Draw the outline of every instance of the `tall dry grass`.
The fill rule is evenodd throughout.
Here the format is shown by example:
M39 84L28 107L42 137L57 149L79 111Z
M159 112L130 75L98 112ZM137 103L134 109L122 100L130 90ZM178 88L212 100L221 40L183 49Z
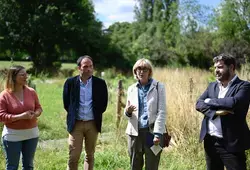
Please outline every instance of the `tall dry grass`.
M195 105L198 98L205 90L207 87L211 78L213 78L213 74L209 71L192 68L184 68L174 69L166 68L164 69L156 68L154 74L154 78L164 83L165 83L167 100L167 126L173 138L174 143L179 143L186 140L186 137L194 136L198 137L200 129L201 122L203 118L203 115L195 110ZM249 80L250 76L248 67L243 66L241 70L236 73L241 79L245 80Z
M208 84L208 80L211 75L211 73L197 69L192 68L178 69L162 69L156 68L154 74L154 78L164 83L166 88L167 104L167 126L169 131L170 131L174 141L182 141L187 136L192 136L199 132L200 125L202 118L202 114L198 113L195 109L195 105L196 101L199 96L205 89Z

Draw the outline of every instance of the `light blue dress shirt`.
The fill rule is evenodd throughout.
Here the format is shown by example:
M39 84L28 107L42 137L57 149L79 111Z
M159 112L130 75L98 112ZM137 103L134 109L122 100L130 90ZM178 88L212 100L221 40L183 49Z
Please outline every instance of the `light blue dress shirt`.
M80 96L79 111L76 118L78 120L82 120L86 121L90 120L94 120L93 108L92 103L93 105L92 96L92 77L88 79L86 84L83 83L81 79L80 80Z
M138 91L139 107L139 115L138 120L140 130L142 128L146 128L150 125L148 125L148 120L147 103L147 95L152 82L152 79L149 79L149 82L144 86L142 86L138 81L137 88L138 86Z

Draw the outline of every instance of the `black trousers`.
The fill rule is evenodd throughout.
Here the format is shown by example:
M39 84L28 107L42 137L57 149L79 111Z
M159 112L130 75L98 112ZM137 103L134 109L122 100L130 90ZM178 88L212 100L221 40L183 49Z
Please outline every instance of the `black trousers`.
M204 140L204 144L205 154L206 158L207 170L224 170L224 166L225 166L227 170L246 170L246 159L245 152L233 152L235 153L229 152L227 151L224 145L224 142L222 138L214 137L207 134Z

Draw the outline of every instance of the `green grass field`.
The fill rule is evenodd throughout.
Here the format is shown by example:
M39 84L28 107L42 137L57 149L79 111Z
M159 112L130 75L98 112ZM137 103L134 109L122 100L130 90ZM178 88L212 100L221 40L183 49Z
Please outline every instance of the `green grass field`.
M159 170L205 170L205 162L203 149L203 145L198 142L200 124L202 117L199 113L194 110L194 104L198 95L204 90L207 84L207 78L211 74L194 69L173 70L163 69L156 69L155 78L165 83L167 92L167 119L169 129L174 141L169 148L164 149L161 158ZM36 88L41 104L43 108L43 112L39 119L40 138L38 147L35 158L35 170L61 170L66 169L68 156L67 135L65 119L66 119L66 111L63 109L62 96L63 85L66 78L53 78L49 79L44 77L34 79L34 83L36 84ZM127 151L127 139L125 132L127 121L125 117L122 118L119 129L116 129L116 97L118 80L124 79L124 92L130 84L135 81L132 77L125 77L117 73L112 69L107 69L104 78L107 82L109 93L109 101L107 110L104 114L103 125L103 131L98 140L95 157L95 170L129 170L129 157ZM189 80L189 76L193 76L193 79L196 84L194 88L192 96L188 93L190 87L188 84ZM2 147L0 150L0 170L4 169L5 164ZM83 155L80 160L79 169L83 169ZM73 64L62 65L69 68L75 67ZM0 66L7 65L7 63L2 64L1 62ZM250 165L248 156L247 164ZM19 63L23 65L24 63Z
M43 114L39 118L40 140L35 159L35 166L37 170L59 170L66 169L68 155L67 136L66 126L65 123L66 113L63 108L62 99L62 91L64 80L51 79L43 81L39 80L35 80L35 82L40 101L43 108ZM116 119L115 116L115 87L109 86L109 91L111 92L109 104L107 110L104 114L103 131L99 138L96 150L96 154L95 169L100 170L114 169L115 170L129 170L129 158L127 152L127 142L126 135L124 134L126 123L126 119L122 120L120 129L116 131L115 124ZM169 153L165 151L162 155L161 168L159 169L164 170L174 157L169 157ZM4 169L4 161L1 161L0 165L0 169ZM0 159L4 160L2 150L0 152ZM80 162L83 162L83 155ZM82 168L83 164L78 165ZM111 82L107 82L108 84L112 84ZM49 140L51 142L45 142ZM176 167L172 168L176 170Z
M24 66L27 70L28 69L32 67L32 63L28 61L12 61L14 62L6 61L0 61L1 65L0 64L0 69L8 68L12 65L20 65ZM62 68L65 69L72 69L76 67L76 64L74 63L62 63Z

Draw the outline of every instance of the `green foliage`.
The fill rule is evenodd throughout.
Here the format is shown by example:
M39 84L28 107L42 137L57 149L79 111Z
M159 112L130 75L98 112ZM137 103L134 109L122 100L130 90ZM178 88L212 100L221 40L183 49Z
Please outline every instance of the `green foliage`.
M73 76L73 74L75 71L75 69L61 69L59 74L63 74L61 75L65 77L69 77Z
M107 31L107 35L111 40L110 44L113 48L113 50L111 50L117 54L117 56L110 58L112 59L108 61L111 62L115 62L117 67L118 68L122 69L125 67L130 67L133 65L129 64L135 61L135 58L132 53L131 48L133 40L135 35L133 34L136 34L132 24L125 22L123 23L115 23L108 28ZM119 50L114 50L117 48ZM124 60L121 59L125 58L124 59ZM130 63L127 62L129 61Z
M101 23L95 20L94 13L94 9L92 3L88 0L73 0L69 1L65 0L59 1L26 1L14 0L10 1L6 0L0 0L0 35L4 38L0 41L3 51L12 50L10 55L13 59L20 53L24 53L29 55L33 63L33 72L37 73L44 72L52 72L60 67L60 65L54 63L63 55L72 55L72 48L76 53L78 55L69 56L70 59L75 61L77 56L84 54L88 54L91 56L96 56L97 61L99 60L101 55L97 55L102 46L101 42L103 42L102 37Z
M217 11L215 17L216 17L215 21L217 25L216 25L218 29L217 35L218 35L215 41L215 45L217 46L218 51L230 53L237 57L238 61L240 64L244 63L246 59L249 59L250 55L249 45L250 41L250 26L249 28L250 22L250 2L247 0L237 1L239 0L227 0L222 3L221 6L220 10Z
M185 0L178 2L174 0L157 0L153 1L149 0L138 0L138 4L135 8L136 21L132 23L116 23L110 26L109 31L109 36L111 39L111 43L115 45L121 51L121 55L125 57L132 64L139 58L145 57L150 59L155 65L160 66L169 65L173 67L180 66L191 66L208 69L211 66L213 57L223 52L227 52L232 54L237 57L239 65L245 62L250 55L249 37L250 37L249 25L250 1L243 0L242 3L236 0L223 1L219 8L214 9L211 7L199 4L198 0Z
M230 39L238 37L239 38L244 38L249 39L249 37L243 37L248 34L249 34L249 27L250 21L249 17L250 13L250 2L247 0L243 0L242 2L235 0L226 0L222 5L221 11L221 15L218 16L217 20L219 27L219 33L226 39Z
M0 0L0 59L11 60L24 60L31 59L33 63L31 71L34 75L42 73L50 75L55 74L60 67L59 60L75 62L78 57L82 55L87 54L93 57L95 65L98 69L109 68L113 66L120 70L127 70L132 67L136 59L144 57L150 59L156 66L170 66L174 67L187 66L193 66L208 69L211 64L211 58L223 52L227 52L232 54L237 57L239 65L243 63L250 58L250 2L247 0L230 0L222 1L218 8L214 8L199 4L199 0L137 0L137 5L134 10L136 21L131 23L126 22L122 23L115 23L107 29L102 30L102 23L96 20L94 14L94 8L91 0L53 1L40 1ZM72 70L64 70L60 74L73 75Z
M131 24L127 23L115 23L108 28L112 44L115 44L117 48L121 50L124 57L129 60L132 65L137 59L142 57L151 59L155 64L160 65L165 65L169 63L177 58L174 50L180 31L178 16L178 3L174 0L163 1L161 0L152 1L146 0L148 1L139 1L139 6L135 10L137 21Z
M199 5L198 1L186 0L179 2L172 0L159 0L153 1L149 0L145 1L139 0L138 6L135 8L135 12L137 21L131 24L127 23L116 23L110 26L108 30L112 43L116 45L122 52L123 56L128 59L133 64L137 59L142 57L150 59L156 66L163 66L167 65L176 67L183 66L193 66L203 68L209 68L212 56L218 53L218 48L214 48L214 40L217 35L210 31L210 27L207 26L214 16L210 7Z

